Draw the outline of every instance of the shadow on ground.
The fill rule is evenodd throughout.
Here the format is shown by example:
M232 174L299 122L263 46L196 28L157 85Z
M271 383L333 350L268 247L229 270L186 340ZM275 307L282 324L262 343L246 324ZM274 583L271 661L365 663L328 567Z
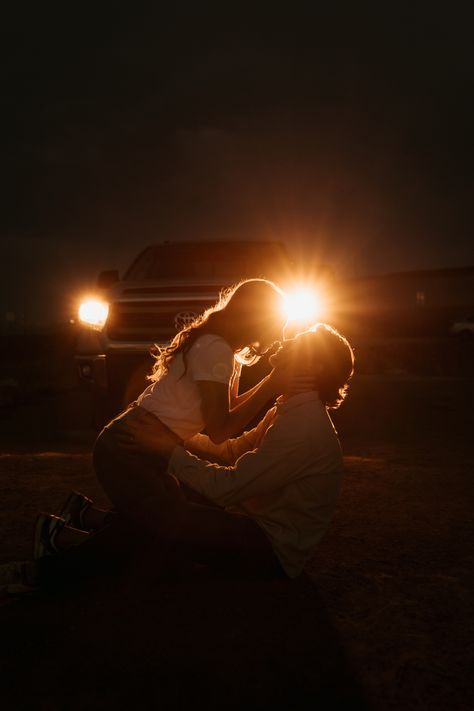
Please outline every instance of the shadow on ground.
M361 690L352 675L332 623L314 585L306 576L295 582L263 583L192 581L139 584L130 575L122 578L97 578L76 590L39 593L7 605L0 611L4 673L3 698L7 708L77 709L186 708L197 705L207 708L267 708L284 705L294 708L366 708Z
M286 705L296 708L364 708L364 695L376 711L398 710L462 711L472 708L472 569L472 502L474 459L472 447L472 406L474 383L473 377L417 377L395 372L389 376L356 376L348 400L334 418L345 452L346 471L333 523L305 570L308 577L286 584L192 581L145 583L132 574L120 579L96 579L80 589L37 595L6 603L0 610L2 685L1 703L7 709L92 709L157 707L171 709L197 704L210 708L262 708ZM102 505L104 495L93 475L90 451L95 432L65 427L80 413L80 401L66 406L60 395L47 391L25 400L0 422L0 562L30 557L34 517L39 510L56 511L71 489L83 490Z

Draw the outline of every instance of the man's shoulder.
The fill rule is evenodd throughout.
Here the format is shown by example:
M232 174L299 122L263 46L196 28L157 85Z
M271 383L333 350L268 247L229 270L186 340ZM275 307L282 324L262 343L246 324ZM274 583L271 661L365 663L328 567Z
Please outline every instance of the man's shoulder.
M309 394L303 394L293 396L284 402L277 405L276 416L273 421L274 425L273 437L283 437L307 443L321 436L337 437L332 421L326 408L322 403L317 393Z
M322 403L316 391L309 391L300 393L284 398L278 398L276 403L277 407L277 414L282 415L290 414L296 418L306 418L308 412L316 412L325 415L327 410Z

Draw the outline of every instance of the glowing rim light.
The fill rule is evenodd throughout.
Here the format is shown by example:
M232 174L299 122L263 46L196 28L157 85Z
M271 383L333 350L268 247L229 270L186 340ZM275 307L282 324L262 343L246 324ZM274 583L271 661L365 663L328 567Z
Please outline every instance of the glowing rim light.
M324 311L324 306L322 296L314 290L310 289L300 289L286 295L286 314L289 321L307 322L321 317Z
M80 321L97 328L101 328L104 326L108 316L109 308L108 303L95 299L88 299L80 304L79 309L79 317Z

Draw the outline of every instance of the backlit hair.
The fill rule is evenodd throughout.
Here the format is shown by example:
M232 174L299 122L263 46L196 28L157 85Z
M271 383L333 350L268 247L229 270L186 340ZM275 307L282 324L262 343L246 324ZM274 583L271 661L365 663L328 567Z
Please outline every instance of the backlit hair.
M316 378L318 394L323 404L329 409L337 409L343 401L346 396L353 373L355 360L353 350L347 339L339 333L336 329L325 323L318 323L306 332L298 334L297 338L303 338L308 351L309 358L318 366Z
M246 364L252 364L260 358L245 339L249 338L249 330L258 332L268 326L269 322L280 320L283 329L285 319L283 315L284 293L277 285L267 279L248 279L222 291L216 304L205 311L191 323L178 332L169 345L162 348L155 346L157 353L152 373L148 377L151 381L156 381L169 370L170 362L181 351L186 362L186 355L197 338L205 334L222 335L232 330L240 344L235 354L241 355L240 361Z

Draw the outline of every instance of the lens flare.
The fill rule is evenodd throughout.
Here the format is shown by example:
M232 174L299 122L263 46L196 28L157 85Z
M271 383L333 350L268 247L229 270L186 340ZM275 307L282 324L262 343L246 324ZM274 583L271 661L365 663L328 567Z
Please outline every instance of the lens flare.
M100 329L104 326L108 316L109 307L106 302L95 299L88 299L81 303L79 307L79 319L81 322Z
M321 318L324 312L324 305L322 297L320 293L313 289L304 288L293 291L286 295L286 314L289 322L312 322Z

